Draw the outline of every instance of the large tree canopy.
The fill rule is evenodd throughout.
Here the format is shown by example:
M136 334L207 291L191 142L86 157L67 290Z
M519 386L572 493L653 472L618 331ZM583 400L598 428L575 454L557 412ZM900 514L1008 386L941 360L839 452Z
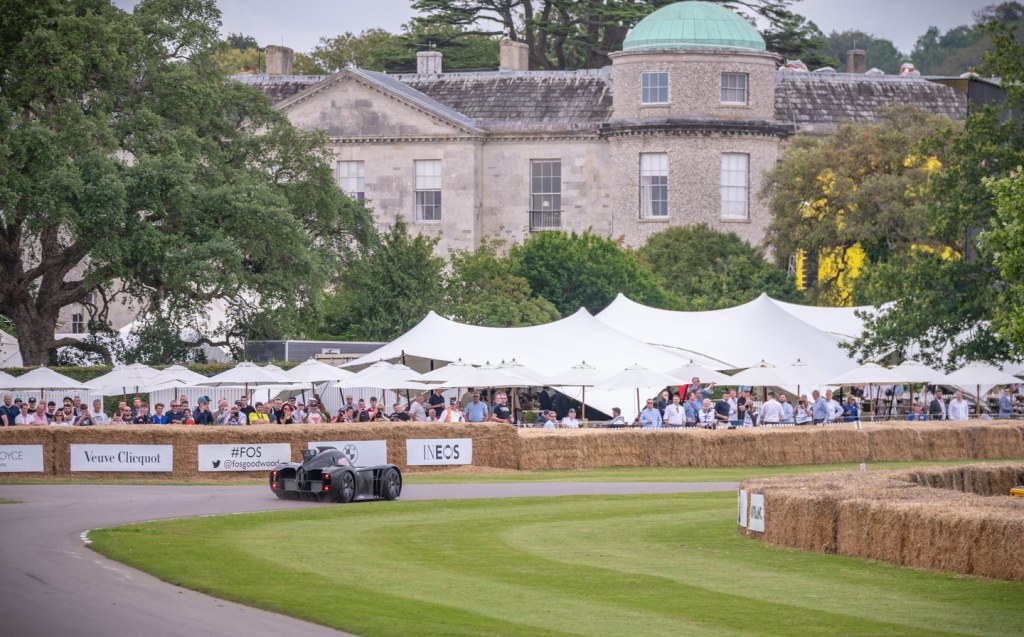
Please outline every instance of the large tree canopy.
M932 155L922 155L917 146L927 137L940 131L948 135L955 129L953 120L905 106L887 109L883 119L875 123L843 123L828 137L798 136L793 139L775 167L765 177L762 194L767 200L773 216L766 237L780 266L801 250L814 261L821 257L826 276L811 289L811 296L823 305L849 305L852 300L852 279L863 266L902 260L914 250L956 248L932 235L927 219L925 192L930 175L939 169L941 161Z
M630 28L655 10L679 0L414 0L412 6L424 16L415 20L420 24L463 28L467 34L507 37L529 45L531 68L542 69L600 68L609 64L608 54L620 50ZM773 26L792 15L787 8L795 0L712 0L752 18L761 18Z
M652 235L638 252L641 261L648 266L661 286L679 299L679 310L700 311L725 308L748 302L765 293L776 299L792 302L801 302L804 296L796 290L792 279L785 270L768 263L759 249L748 244L734 233L719 232L704 224L694 226L670 228Z
M0 197L0 311L15 323L25 364L51 361L57 348L77 341L53 338L61 308L84 300L89 293L119 294L169 324L201 326L208 300L222 298L230 302L228 322L201 330L218 338L250 333L252 325L287 333L304 309L315 305L325 283L354 243L372 230L368 212L339 192L327 163L324 137L295 130L258 91L225 78L212 61L220 18L213 0L143 0L130 15L101 0L0 0L4 20L0 26ZM275 315L273 323L259 320L268 313Z

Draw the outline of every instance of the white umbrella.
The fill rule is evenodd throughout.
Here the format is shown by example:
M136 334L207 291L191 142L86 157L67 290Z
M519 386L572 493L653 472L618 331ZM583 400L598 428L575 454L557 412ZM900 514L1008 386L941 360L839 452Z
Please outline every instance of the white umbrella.
M474 366L459 359L444 366L430 371L421 375L419 380L422 382L443 382L448 380L458 374Z
M838 386L870 384L897 384L909 381L905 378L903 372L895 372L891 369L878 364L869 362L828 380L824 384Z
M495 367L499 369L508 369L523 377L534 381L534 386L540 386L549 385L549 378L545 375L524 365L514 358L507 362L503 361Z
M310 359L283 373L293 382L313 384L334 381L342 381L355 375L355 373L322 362L315 359Z
M699 378L702 383L714 382L718 384L728 384L732 382L731 377L723 373L698 364L691 359L687 364L669 371L668 373L681 379L687 379L691 381L694 377Z
M400 364L393 364L381 361L355 374L348 378L334 384L333 387L344 389L348 388L369 387L384 389L409 389L422 390L429 389L429 386L419 381L419 374L407 366Z
M582 418L586 419L586 387L592 387L608 377L608 373L591 366L584 361L579 364L562 371L548 378L548 385L556 387L564 387L569 386L582 388Z
M174 365L159 371L148 386L142 387L140 391L147 393L151 393L166 390L190 387L194 386L199 383L206 381L208 377L188 369L180 365Z
M511 369L487 364L478 368L468 368L437 386L443 388L478 387L496 388L515 387L528 387L536 385L536 380Z
M218 387L229 386L237 387L244 386L247 394L249 386L283 385L292 386L291 382L282 372L278 372L261 367L250 362L241 362L232 368L196 384L200 386Z
M3 389L33 391L39 391L40 400L43 400L43 392L47 390L54 391L76 390L81 391L89 391L93 388L86 384L54 371L46 367L39 367L11 380Z
M139 388L154 383L160 373L157 369L138 363L125 366L119 366L107 373L89 381L89 385L102 396L123 395L133 388L135 392L139 392Z
M593 387L598 390L636 389L637 413L640 411L640 389L656 389L683 384L681 380L671 375L666 374L638 365L634 365L597 384Z
M0 387L5 387L12 383L12 382L16 382L16 377L0 370Z
M950 385L958 387L967 387L974 386L976 390L977 406L977 414L981 414L981 385L989 386L1021 383L1020 379L1008 373L993 365L979 362L969 364L962 368L935 380L935 382L946 385Z

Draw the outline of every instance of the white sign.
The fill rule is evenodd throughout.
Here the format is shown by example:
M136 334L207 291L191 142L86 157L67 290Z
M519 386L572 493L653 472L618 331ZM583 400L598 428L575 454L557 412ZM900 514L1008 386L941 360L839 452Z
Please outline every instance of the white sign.
M343 452L354 466L360 467L373 466L387 464L387 448L385 440L351 440L344 441L308 442L308 449L315 449L320 446L333 447Z
M70 448L71 458L71 471L151 472L170 472L173 468L173 447L169 445L137 445L71 444Z
M746 529L748 525L748 495L746 490L740 489L738 492L738 525Z
M0 472L43 472L43 445L0 445Z
M274 443L252 444L239 443L235 444L198 445L198 471L203 472L262 471L268 471L274 468L277 464L291 461L291 445L287 443Z
M756 532L765 532L765 507L763 494L750 494L749 529Z
M407 464L411 466L416 465L472 465L472 439L447 439L407 439Z

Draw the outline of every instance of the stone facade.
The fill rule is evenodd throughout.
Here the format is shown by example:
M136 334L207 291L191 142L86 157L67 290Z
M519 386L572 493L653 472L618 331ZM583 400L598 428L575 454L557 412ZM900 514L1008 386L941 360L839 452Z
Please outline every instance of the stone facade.
M886 104L908 102L961 119L966 113L966 100L953 89L920 78L802 73L776 68L781 59L772 53L750 49L680 49L628 50L611 54L612 66L601 70L568 72L509 70L478 73L444 73L436 52L424 54L419 74L389 75L350 67L326 78L270 77L239 79L260 84L292 122L301 128L323 130L329 136L338 162L362 162L364 195L378 224L385 228L402 216L413 230L439 238L438 253L473 248L490 235L521 242L533 232L550 229L581 232L588 229L635 247L666 227L699 223L734 232L753 245L761 245L770 215L758 196L764 174L773 167L787 138L795 132L826 133L842 119L877 120ZM441 161L441 220L417 220L415 162L424 160ZM641 162L645 153L655 153L666 166L657 178L667 181L667 201L655 216L642 202ZM745 182L746 190L729 188L730 198L745 191L746 214L723 214L724 161L739 161L747 171L730 177ZM642 104L642 75L650 72L668 74L668 98L659 104ZM557 169L557 197L534 197L533 184L534 170ZM723 99L723 73L744 83L742 98ZM546 209L530 210L539 200Z

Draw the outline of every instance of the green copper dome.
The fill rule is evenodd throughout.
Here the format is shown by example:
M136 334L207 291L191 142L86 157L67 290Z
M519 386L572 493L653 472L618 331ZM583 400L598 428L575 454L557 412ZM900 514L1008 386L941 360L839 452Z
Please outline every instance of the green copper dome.
M700 1L684 1L661 8L640 21L631 31L624 41L623 51L663 49L719 49L723 48L746 49L762 51L766 49L765 41L755 27L735 13L717 4Z

